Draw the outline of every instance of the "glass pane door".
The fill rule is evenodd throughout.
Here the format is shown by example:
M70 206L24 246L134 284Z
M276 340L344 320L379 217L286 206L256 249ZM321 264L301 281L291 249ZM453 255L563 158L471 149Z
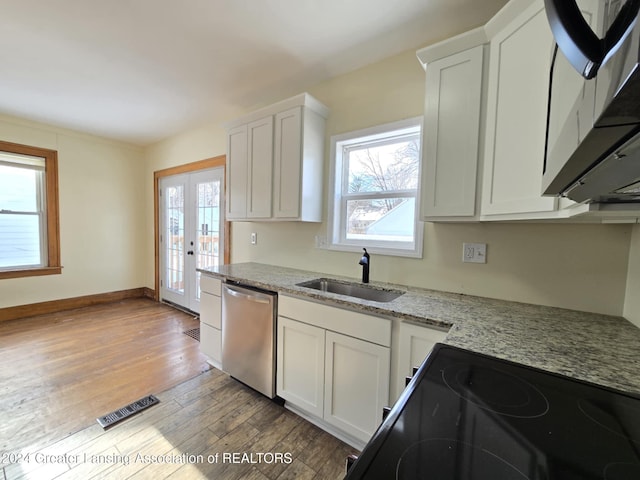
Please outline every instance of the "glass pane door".
M194 187L197 197L197 203L196 207L197 211L196 234L197 240L195 245L196 259L196 268L202 268L219 265L221 252L220 248L222 231L221 226L221 193L222 179L218 178L210 181L198 181L194 182ZM200 295L200 273L196 272L196 297L199 301Z
M163 207L160 213L161 227L160 247L161 251L161 298L198 313L200 300L200 273L197 269L222 264L224 257L224 230L223 226L224 168L217 168L208 170L163 178L160 183L161 194L159 204Z
M220 168L191 174L190 189L193 193L195 202L195 211L193 217L195 240L193 247L194 253L193 259L194 283L192 288L193 296L191 300L191 310L199 311L200 293L200 273L196 269L220 265L224 258L224 216L223 201L224 169Z
M161 180L161 203L162 207L161 216L161 232L162 260L161 264L162 272L162 298L180 305L184 305L185 287L185 201L187 177L181 175L167 178Z

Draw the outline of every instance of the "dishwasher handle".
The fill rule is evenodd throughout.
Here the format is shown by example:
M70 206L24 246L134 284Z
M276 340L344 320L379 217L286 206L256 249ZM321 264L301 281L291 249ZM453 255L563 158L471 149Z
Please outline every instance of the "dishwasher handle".
M230 295L237 298L241 298L255 303L268 304L271 302L271 299L264 294L250 290L242 288L238 289L232 286L228 285L224 285L225 292Z

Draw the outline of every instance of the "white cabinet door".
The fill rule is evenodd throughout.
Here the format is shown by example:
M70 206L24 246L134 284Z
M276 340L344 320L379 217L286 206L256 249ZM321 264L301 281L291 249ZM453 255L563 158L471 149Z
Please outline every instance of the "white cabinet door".
M326 331L324 420L360 440L367 442L382 421L382 408L388 405L389 395L390 349L337 333Z
M280 113L275 116L274 174L274 218L298 218L300 214L300 207L302 176L302 117L301 113L302 107L296 107Z
M226 180L227 196L226 209L228 220L245 218L247 214L248 178L248 146L247 125L242 125L232 129L228 132L227 143L227 176Z
M247 218L263 219L271 217L272 193L273 150L273 116L267 117L247 124L248 146L248 183L247 212Z
M273 138L273 117L269 116L234 128L228 131L227 146L228 157L227 162L227 219L231 220L256 219L270 218L272 201Z
M556 209L557 200L552 197L541 197L541 183L544 153L549 76L553 39L543 6L542 0L537 0L491 39L486 124L486 143L484 163L482 214L485 219L492 215L540 212L550 212Z
M221 360L222 343L221 330L213 327L201 321L200 332L200 348L203 353L209 357L211 363L217 368L221 368Z
M227 161L228 165L227 189L229 193L227 204L227 219L232 220L267 221L272 220L322 222L322 205L325 119L329 110L314 98L305 93L251 113L229 124L228 129Z
M221 289L222 283L220 279L211 277L210 275L202 274L200 283L201 289L200 312L200 348L203 353L208 356L209 362L217 368L221 369L222 336L221 311L222 306L221 297Z
M405 387L406 377L412 375L414 367L419 367L435 344L444 340L446 333L432 328L401 322L399 327L398 357L396 377L395 396L394 400L397 399Z
M221 329L221 297L202 291L201 292L200 321L218 329Z
M483 75L483 45L478 46L427 64L426 69L425 117L424 128L424 151L423 155L424 167L422 195L422 215L424 220L436 220L454 217L473 217L476 213L476 188L479 153L480 116Z
M325 340L325 330L280 316L278 321L276 390L278 395L297 407L320 418L323 414L324 396Z
M202 291L220 297L221 295L222 283L222 279L214 277L208 274L201 275L200 283L200 287Z

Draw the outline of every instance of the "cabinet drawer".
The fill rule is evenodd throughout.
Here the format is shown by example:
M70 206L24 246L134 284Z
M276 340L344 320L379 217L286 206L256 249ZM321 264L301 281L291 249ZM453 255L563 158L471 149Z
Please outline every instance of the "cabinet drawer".
M213 360L219 363L221 362L221 330L212 327L202 322L201 321L200 340L200 348L202 352Z
M388 347L391 343L391 320L329 306L288 296L279 295L278 314L282 316L300 321L305 323Z
M200 316L201 322L221 330L221 297L203 291L201 294Z
M206 292L217 296L221 296L221 285L222 281L218 278L213 277L202 273L200 280L200 287L202 292Z

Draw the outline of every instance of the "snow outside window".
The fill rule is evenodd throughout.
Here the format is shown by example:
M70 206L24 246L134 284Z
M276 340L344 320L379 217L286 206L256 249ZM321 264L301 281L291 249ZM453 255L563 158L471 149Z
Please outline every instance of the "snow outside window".
M331 249L357 251L364 247L370 252L414 257L422 257L422 224L418 219L420 174L421 118L415 118L331 137L334 182L330 200L329 236Z

